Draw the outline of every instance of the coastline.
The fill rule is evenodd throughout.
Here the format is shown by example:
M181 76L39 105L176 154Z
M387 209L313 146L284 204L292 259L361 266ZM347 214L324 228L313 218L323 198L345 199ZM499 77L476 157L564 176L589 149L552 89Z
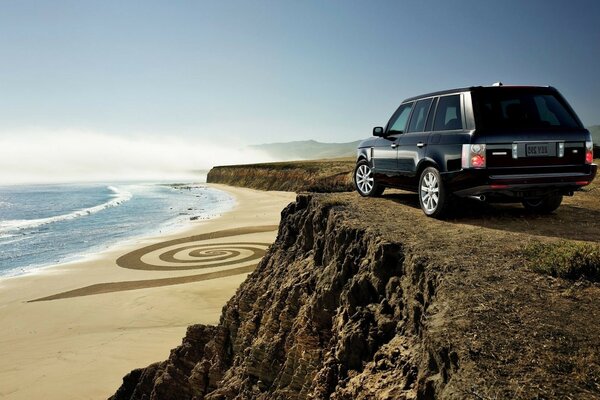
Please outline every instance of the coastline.
M170 215L151 225L141 226L132 226L132 230L116 229L122 234L111 237L103 237L101 241L88 240L83 246L72 248L61 254L43 252L44 248L41 246L42 254L46 254L44 259L37 257L35 261L27 265L20 265L18 260L11 269L2 264L7 261L0 259L0 280L9 278L38 273L44 269L77 262L85 261L109 250L121 247L128 247L135 246L138 241L147 238L169 236L190 229L194 221L204 221L216 218L235 207L235 199L225 191L217 191L219 199L208 199L210 205L205 205L200 202L196 203L198 197L206 198L206 194L199 190L210 187L206 183L192 184L177 184L137 182L129 182L122 185L117 185L120 189L112 185L104 184L96 184L96 186L104 186L116 193L121 193L121 198L112 198L99 205L73 211L69 211L65 214L40 219L31 221L37 226L44 225L45 220L53 222L63 222L67 220L80 220L73 215L93 215L98 211L89 213L93 209L112 210L114 205L121 206L121 202L129 204L134 191L136 198L149 196L139 187L164 187L181 192L182 196L178 193L170 196L174 199L178 197L187 198L170 204ZM97 227L101 230L109 226L110 220L106 221L104 226L100 225L93 226L92 230ZM18 220L9 222L28 223L30 220ZM17 236L12 232L8 231L9 242L11 236ZM175 209L182 204L186 204L184 209ZM197 191L188 193L186 189L193 189ZM0 248L4 244L0 241ZM27 252L28 248L22 248Z
M166 358L171 348L179 345L188 325L196 323L217 324L222 307L245 278L268 244L274 240L281 209L295 198L295 194L288 192L267 192L210 184L214 188L223 190L235 199L235 205L219 217L208 220L192 221L180 230L156 236L127 241L81 260L43 268L35 273L0 279L0 324L4 327L0 333L0 397L9 399L48 398L72 399L109 397L118 387L124 375L132 369ZM214 246L230 244L215 251L233 252L230 261L201 266L194 264L195 259L178 254L169 260L166 254L175 252L177 248L192 239L192 245ZM252 250L247 243L258 243L260 248ZM149 250L138 255L136 265L135 250ZM259 228L242 230L243 226Z

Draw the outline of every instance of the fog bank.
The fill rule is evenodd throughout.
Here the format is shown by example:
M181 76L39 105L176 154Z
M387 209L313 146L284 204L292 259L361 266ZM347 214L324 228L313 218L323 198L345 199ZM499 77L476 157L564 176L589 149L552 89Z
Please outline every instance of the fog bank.
M215 165L237 164L273 161L261 151L239 148L228 148L226 143L221 144L216 140L210 143L205 140L184 139L179 137L140 136L133 138L79 130L45 131L0 132L0 184L77 182L92 181L153 180L204 180L206 171Z

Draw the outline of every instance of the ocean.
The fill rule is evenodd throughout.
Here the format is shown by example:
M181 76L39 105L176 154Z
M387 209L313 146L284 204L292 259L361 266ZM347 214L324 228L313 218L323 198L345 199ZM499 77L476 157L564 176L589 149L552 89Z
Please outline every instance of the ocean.
M33 271L41 267L80 259L87 254L98 252L126 239L157 234L177 229L193 219L209 219L229 209L234 205L234 199L224 192L201 185L171 185L155 183L120 183L116 184L75 184L51 185L0 186L0 277L13 276Z

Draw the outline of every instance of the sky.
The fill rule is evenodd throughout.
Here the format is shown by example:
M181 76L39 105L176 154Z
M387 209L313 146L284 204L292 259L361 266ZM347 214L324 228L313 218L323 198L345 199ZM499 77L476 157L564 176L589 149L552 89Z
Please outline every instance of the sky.
M204 169L219 163L265 160L264 155L244 150L245 145L311 139L326 142L348 142L369 136L373 126L384 125L402 99L427 92L502 81L506 84L550 85L559 88L586 125L600 124L600 1L587 1L357 1L172 1L4 1L0 2L0 182L34 180L37 173L58 179L71 169L106 171L108 177L124 172L118 160L128 158L127 171L145 169L149 176L176 162L175 171Z

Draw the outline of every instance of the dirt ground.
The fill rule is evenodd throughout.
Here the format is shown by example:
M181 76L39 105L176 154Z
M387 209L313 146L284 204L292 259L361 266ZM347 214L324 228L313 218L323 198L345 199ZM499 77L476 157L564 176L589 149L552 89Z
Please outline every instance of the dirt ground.
M592 184L586 187L583 191L577 192L571 197L564 197L562 205L553 213L549 215L537 215L526 211L521 204L491 204L469 199L461 199L458 205L445 221L449 223L476 226L496 230L572 240L600 242L600 184L597 178ZM412 208L421 213L418 198L415 193L391 189L387 189L382 198L397 204Z
M583 280L567 280L536 273L525 267L523 249L532 243L565 240L600 242L600 184L597 180L573 197L565 197L562 206L551 215L538 215L528 212L519 204L487 204L469 200L460 202L451 217L443 221L428 218L420 211L417 194L396 190L387 190L381 198L362 198L355 193L336 196L350 208L350 212L384 237L406 243L425 259L430 267L439 271L436 298L427 313L431 324L428 331L441 347L449 346L460 355L460 368L444 392L452 398L492 399L521 398L600 399L600 284Z
M363 198L355 192L323 194L322 201L340 205L349 220L391 242L398 243L425 268L425 273L436 278L434 300L424 306L423 321L427 338L423 340L434 354L430 357L445 361L443 354L455 353L459 360L452 377L442 376L443 398L470 399L600 399L600 283L583 279L573 280L558 278L532 271L536 260L526 255L526 248L539 243L552 246L554 242L585 242L594 246L600 243L600 178L571 197L565 197L561 206L550 215L539 215L526 211L521 204L489 204L461 198L451 215L443 221L424 216L415 193L389 189L379 198ZM354 382L348 383L348 388L361 394L369 385L375 391L383 378L374 367ZM331 172L327 161L311 162L310 171L300 164L290 163L305 171L292 176L321 176ZM262 168L252 179L260 178L272 183L287 180L274 175L274 171ZM345 160L334 172L347 176L353 166L353 161ZM234 167L230 176L238 178ZM287 168L278 172L289 175Z

